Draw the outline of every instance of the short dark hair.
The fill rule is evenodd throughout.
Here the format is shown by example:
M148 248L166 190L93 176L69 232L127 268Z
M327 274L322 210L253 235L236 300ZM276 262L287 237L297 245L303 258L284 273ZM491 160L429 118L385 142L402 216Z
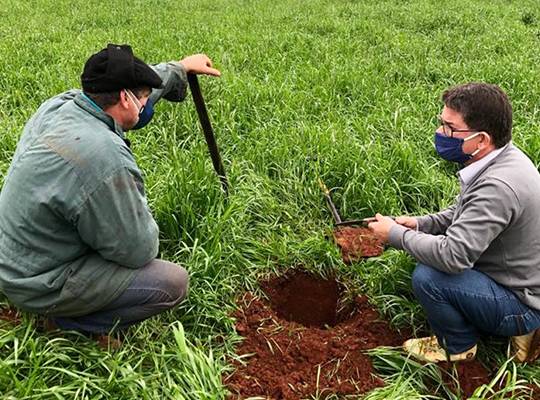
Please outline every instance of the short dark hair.
M91 93L85 92L85 94L95 102L98 106L104 110L109 107L117 104L120 99L120 91L112 91L114 92ZM151 89L147 87L139 87L130 89L133 93L138 99L151 92Z
M455 111L461 114L465 123L473 130L484 131L490 135L496 148L504 147L511 139L512 125L512 107L506 93L496 85L484 83L477 83L473 82L453 87L446 90L442 95L442 99L445 105Z

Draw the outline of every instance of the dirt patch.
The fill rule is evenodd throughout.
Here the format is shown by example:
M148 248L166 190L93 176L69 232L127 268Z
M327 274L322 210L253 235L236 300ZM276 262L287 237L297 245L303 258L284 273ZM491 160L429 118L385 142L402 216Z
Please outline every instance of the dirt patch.
M242 357L243 363L236 360L231 361L236 371L223 379L231 393L229 399L243 399L259 396L266 399L298 400L316 396L322 398L332 395L344 396L362 394L384 385L384 381L376 375L370 359L363 351L380 346L400 346L404 340L410 337L410 332L397 333L386 323L363 295L349 301L344 300L344 288L334 278L324 279L297 269L286 274L260 283L269 300L259 298L248 292L239 301L239 310L233 315L237 319L236 331L245 338L236 353ZM465 398L470 397L477 387L490 381L490 372L479 362L475 360L471 362L454 364L446 363L440 364L444 385Z
M344 263L350 264L363 258L377 256L381 255L384 250L384 245L380 238L378 238L368 227L342 227L336 229L334 232L334 239L338 246L340 247Z
M345 306L341 302L342 288L334 279L326 280L312 276L303 271L283 277L273 279L260 284L271 301L259 299L248 292L239 302L240 308L234 315L237 320L236 329L245 339L237 350L237 355L245 355L245 366L234 360L236 371L224 380L232 394L231 398L240 399L257 396L274 399L301 399L317 394L322 397L333 394L348 395L364 393L384 384L381 378L376 377L370 359L362 351L380 346L398 346L406 339L393 330L389 326L369 304L366 297L358 297Z
M12 324L13 325L18 325L22 322L22 318L20 313L16 308L7 306L5 307L1 307L0 310L0 320L8 322Z
M465 398L471 397L475 390L480 386L484 384L488 384L491 380L490 372L477 360L471 360L473 361L458 363L442 363L438 364L441 370L444 383L455 393Z
M534 400L540 400L540 387L538 386L533 385L529 385L530 388L532 392L531 394L531 398Z

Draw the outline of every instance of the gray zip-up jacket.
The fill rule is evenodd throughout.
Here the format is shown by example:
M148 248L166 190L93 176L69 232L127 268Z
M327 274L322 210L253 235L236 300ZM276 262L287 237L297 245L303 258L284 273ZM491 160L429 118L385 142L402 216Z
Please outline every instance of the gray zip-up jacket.
M154 259L158 252L158 227L151 214L146 199L142 174L131 151L124 141L124 132L114 119L94 105L78 90L71 90L46 101L29 120L25 127L0 193L0 288L15 305L26 310L50 315L69 316L85 315L101 308L118 297L133 279L138 269ZM172 101L182 101L186 94L187 80L185 70L178 62L158 64L154 68L163 80L164 88L152 91L151 98L154 102L162 98Z
M393 247L405 250L419 262L433 267L444 272L454 274L472 268L484 273L500 284L513 291L523 303L540 311L540 175L530 159L513 145L509 144L470 180L467 185L462 185L460 193L455 204L442 212L418 218L418 232L396 224L390 231L389 242Z

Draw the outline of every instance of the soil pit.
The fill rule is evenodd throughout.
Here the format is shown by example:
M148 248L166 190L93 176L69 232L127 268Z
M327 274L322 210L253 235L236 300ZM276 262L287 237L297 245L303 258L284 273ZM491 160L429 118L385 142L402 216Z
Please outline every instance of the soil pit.
M338 307L343 289L335 279L323 279L302 271L289 276L276 278L269 282L262 282L263 289L270 300L271 307L280 318L309 327L317 327L334 326L338 321L338 315L342 317L346 310Z
M372 257L381 255L384 250L384 244L368 227L341 227L335 229L333 234L335 242L340 247L344 263L350 264L363 258Z
M300 270L260 283L270 301L262 300L247 292L240 300L240 308L234 315L237 320L236 329L245 339L237 349L237 354L244 356L245 365L233 360L236 371L224 379L232 394L231 399L244 399L254 395L272 399L301 399L318 394L323 397L333 394L346 395L365 393L384 384L381 378L376 377L370 359L362 351L380 346L398 346L406 339L390 328L387 322L381 320L378 313L368 303L367 298L359 296L344 307L341 298L343 289L334 279L323 280Z

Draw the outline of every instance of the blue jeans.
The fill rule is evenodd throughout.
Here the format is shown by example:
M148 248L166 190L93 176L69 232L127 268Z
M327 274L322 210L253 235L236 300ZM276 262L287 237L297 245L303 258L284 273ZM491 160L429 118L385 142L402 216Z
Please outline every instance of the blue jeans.
M427 319L439 342L451 354L457 354L466 351L476 344L481 333L500 336L518 336L526 334L540 327L540 310L533 309L522 303L512 291L497 283L485 274L473 269L454 275L441 272L429 266L418 264L412 275L412 285L416 297L423 307L427 315Z
M178 305L185 297L188 290L189 278L185 269L173 263L162 260L156 259L139 270L134 279L122 294L102 309L87 315L75 317L56 317L51 320L61 329L100 334L107 333L114 329L122 330L134 324Z

